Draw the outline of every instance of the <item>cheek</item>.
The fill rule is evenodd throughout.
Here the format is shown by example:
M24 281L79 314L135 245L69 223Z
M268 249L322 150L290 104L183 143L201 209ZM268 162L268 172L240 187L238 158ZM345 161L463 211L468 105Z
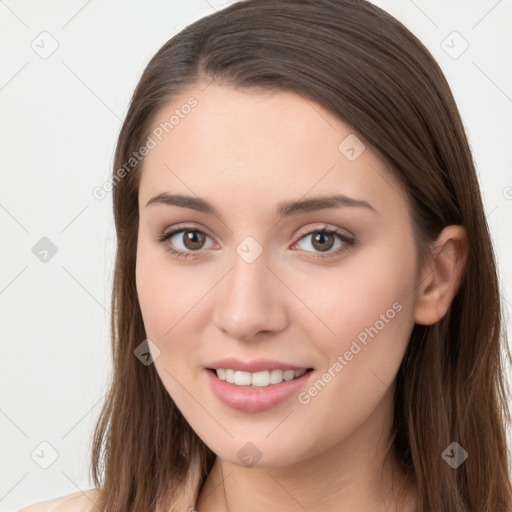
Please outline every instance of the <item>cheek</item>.
M309 339L314 341L323 362L318 373L319 382L303 396L302 403L308 402L316 412L310 416L350 427L346 422L356 422L374 409L392 384L405 353L414 323L414 303L415 261L413 250L400 252L395 248L382 247L362 258L355 258L335 272L327 275L323 286L310 290L307 296L311 310L315 311L329 330L322 325L313 315L308 315L309 320L305 324ZM307 278L302 283L302 294L307 292ZM347 413L352 419L347 421Z
M175 337L175 333L184 325L189 323L194 314L194 308L206 291L206 284L198 274L185 270L181 271L170 265L166 254L162 254L163 250L151 248L149 244L141 243L137 248L136 281L137 293L147 335L151 340L151 336L167 346Z
M304 318L312 339L323 339L327 350L332 358L333 352L348 350L352 340L358 339L362 342L377 330L380 338L395 337L400 331L404 336L404 324L407 330L413 316L412 306L414 297L415 265L414 258L399 253L395 250L382 248L360 258L354 257L336 269L329 269L324 278L315 278L315 286L311 287L311 278L307 275L295 282L297 295L306 298L305 302L313 314L308 314Z
M192 368L198 372L201 364L200 338L207 316L202 313L205 303L204 298L211 286L202 273L195 271L192 266L179 269L170 263L167 255L143 241L137 247L136 278L136 287L146 335L159 349L158 357L154 358L155 367L165 387L174 400L182 404L190 398L184 390L190 387L192 379L198 378L199 374L191 373Z
M393 395L393 383L407 347L413 324L414 308L409 298L403 296L404 286L397 286L385 279L375 281L362 289L353 289L350 299L338 292L338 303L329 309L323 319L337 334L321 336L310 334L310 340L316 340L316 347L321 353L324 364L318 368L317 377L297 398L309 428L303 441L323 450L341 437L346 437L362 426L370 416L385 415ZM314 433L320 431L324 432L322 439L317 439ZM377 421L386 422L387 418L382 417Z
M327 331L321 336L313 334L320 323L311 321L309 325L310 339L317 339L317 347L323 354L325 363L319 370L318 379L302 398L301 404L311 408L309 416L318 419L318 429L323 421L332 423L334 432L341 423L349 430L371 413L391 387L404 355L414 323L414 301L415 261L410 252L400 254L397 250L378 251L379 258L371 256L357 261L340 269L338 274L325 281L325 286L310 293L311 309L319 311L319 315L334 333Z
M137 254L136 275L136 281L137 293L147 336L151 339L153 337L157 339L161 339L163 334L170 327L170 323L169 313L173 295L173 291L169 290L165 294L162 276L158 265L152 265L148 253L140 247Z
M184 403L188 399L183 387L188 388L189 370L186 363L193 360L194 348L191 344L194 338L190 330L190 317L193 300L189 300L189 295L184 292L185 280L180 273L169 271L170 266L163 261L159 261L159 256L155 250L140 244L137 249L136 280L137 293L146 335L158 348L158 354L152 353L154 360L154 366L164 386L171 397L179 403Z

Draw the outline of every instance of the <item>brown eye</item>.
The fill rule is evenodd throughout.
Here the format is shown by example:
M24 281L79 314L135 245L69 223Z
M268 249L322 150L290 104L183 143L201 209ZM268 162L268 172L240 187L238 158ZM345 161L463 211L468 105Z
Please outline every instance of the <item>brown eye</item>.
M157 236L157 241L163 244L164 248L169 252L178 257L182 257L187 258L199 256L201 255L203 249L211 248L215 245L209 236L201 230L183 227ZM209 240L210 245L207 245Z
M197 250L201 249L204 244L207 236L203 233L198 231L185 231L182 237L182 241L184 245L187 249L193 250Z
M312 257L325 258L339 255L354 245L355 239L346 235L342 232L335 229L322 228L305 233L296 244L301 249Z
M324 232L318 232L312 236L312 244L314 248L320 251L325 251L330 250L333 246L335 241L335 237L332 233Z

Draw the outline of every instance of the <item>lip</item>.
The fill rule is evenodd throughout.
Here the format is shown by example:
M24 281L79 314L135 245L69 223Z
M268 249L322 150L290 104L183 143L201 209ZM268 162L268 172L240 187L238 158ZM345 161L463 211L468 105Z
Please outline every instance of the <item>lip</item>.
M289 381L284 381L279 384L271 385L264 387L243 387L229 383L218 378L215 372L208 368L205 368L206 377L212 391L222 403L234 409L244 412L259 412L270 409L284 402L300 391L307 383L314 371L310 369L300 377ZM290 367L286 369L303 369ZM235 369L231 365L226 368ZM270 369L267 365L266 369ZM278 368L284 369L282 366Z
M249 361L245 361L234 358L227 358L209 363L206 367L210 369L230 369L244 371L252 373L267 370L281 369L284 370L298 370L307 369L310 367L297 366L273 360L263 359Z

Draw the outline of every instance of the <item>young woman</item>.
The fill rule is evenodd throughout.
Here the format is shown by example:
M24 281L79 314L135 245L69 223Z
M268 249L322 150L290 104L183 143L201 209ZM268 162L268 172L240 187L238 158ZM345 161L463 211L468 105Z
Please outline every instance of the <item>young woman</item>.
M505 431L509 419L501 350L506 349L495 260L472 157L456 105L443 74L427 50L400 22L364 0L245 0L191 24L162 47L148 65L136 89L118 141L112 184L118 245L112 305L113 381L95 433L91 469L96 489L28 507L25 511L152 511L247 512L267 510L296 511L511 512L512 498Z

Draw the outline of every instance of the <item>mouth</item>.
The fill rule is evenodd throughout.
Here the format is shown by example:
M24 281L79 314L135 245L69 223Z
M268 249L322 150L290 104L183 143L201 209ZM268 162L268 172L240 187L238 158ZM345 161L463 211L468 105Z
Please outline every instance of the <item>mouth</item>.
M207 383L213 395L225 405L233 409L248 413L261 412L272 409L282 403L287 402L309 384L316 373L313 368L273 359L255 359L251 360L233 357L228 357L215 361L210 361L203 367Z
M220 380L241 388L263 388L276 386L284 382L289 382L298 379L307 373L313 371L313 368L303 368L298 370L286 369L288 370L280 369L264 370L256 372L250 372L226 368L207 368L214 376Z
M254 373L227 368L205 368L206 380L214 396L227 407L246 413L257 413L270 410L279 405L288 401L308 385L315 373L313 368L288 369L284 370L277 368L270 370L261 370Z

